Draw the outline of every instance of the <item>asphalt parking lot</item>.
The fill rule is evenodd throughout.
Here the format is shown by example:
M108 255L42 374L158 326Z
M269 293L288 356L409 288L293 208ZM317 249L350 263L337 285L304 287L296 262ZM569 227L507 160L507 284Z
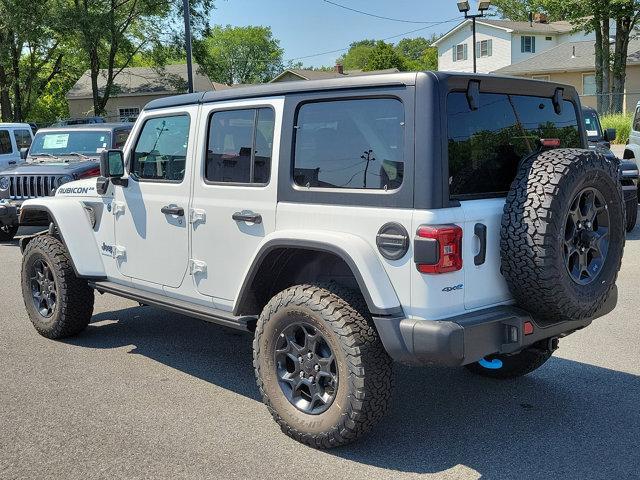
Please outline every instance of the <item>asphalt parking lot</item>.
M27 319L19 287L20 252L16 242L0 246L0 478L282 478L310 479L409 478L636 478L640 477L640 320L637 313L640 307L640 227L629 236L619 283L621 300L616 311L561 342L561 348L548 364L527 377L507 383L477 378L462 369L396 367L397 383L391 414L361 443L337 450L319 453L283 436L260 401L251 368L251 336L105 295L98 297L93 322L79 337L59 343L39 337Z

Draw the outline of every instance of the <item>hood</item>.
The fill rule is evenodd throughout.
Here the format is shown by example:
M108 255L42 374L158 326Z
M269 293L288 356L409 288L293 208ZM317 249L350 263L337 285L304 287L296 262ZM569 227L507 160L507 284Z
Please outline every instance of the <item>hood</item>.
M97 178L92 178L84 179L66 183L57 188L55 196L58 197L93 197L97 196L97 192L96 188L97 182Z
M589 142L589 148L603 155L608 158L612 159L617 158L615 155L607 145L603 143L595 142Z
M69 162L60 161L52 159L42 163L36 162L24 162L12 165L0 172L0 176L19 175L70 175L83 172L96 167L99 163L98 159L83 160L79 159L70 160Z

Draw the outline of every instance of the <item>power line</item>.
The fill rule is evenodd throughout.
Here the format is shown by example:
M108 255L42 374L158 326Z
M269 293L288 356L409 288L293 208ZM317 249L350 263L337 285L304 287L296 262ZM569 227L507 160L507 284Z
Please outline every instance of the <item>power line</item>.
M375 18L392 21L404 23L419 24L435 24L439 22L427 21L422 21L410 20L394 18L378 15L360 10L337 3L330 0L321 0L327 3L333 5L340 8Z
M402 37L440 25L453 22L459 22L459 17L454 17L454 18L447 20L436 22L426 26L381 39L383 41L391 40L397 38ZM286 61L289 62L311 58L335 53L338 53L349 50L350 47L343 48L304 56L287 59Z

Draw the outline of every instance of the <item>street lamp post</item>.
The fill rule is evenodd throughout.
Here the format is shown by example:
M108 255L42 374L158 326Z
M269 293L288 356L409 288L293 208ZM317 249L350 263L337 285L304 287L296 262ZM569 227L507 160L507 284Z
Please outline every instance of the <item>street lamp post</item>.
M465 15L465 19L472 19L473 52L473 72L476 73L477 71L477 56L476 33L476 19L479 18L484 17L485 12L490 8L491 0L482 0L478 2L478 14L469 14L470 8L469 1L458 1L457 4L459 11Z
M194 93L193 77L192 54L191 27L190 29L190 13L189 0L183 0L184 19L185 27L185 45L187 61L188 93Z

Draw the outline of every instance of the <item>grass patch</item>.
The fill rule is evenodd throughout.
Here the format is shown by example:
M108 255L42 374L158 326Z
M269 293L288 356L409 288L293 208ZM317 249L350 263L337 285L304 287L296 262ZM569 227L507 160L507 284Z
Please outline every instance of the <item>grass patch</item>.
M601 117L602 129L615 128L617 132L616 140L612 143L619 144L626 144L629 138L633 114L629 113L630 114L615 114L603 116Z

